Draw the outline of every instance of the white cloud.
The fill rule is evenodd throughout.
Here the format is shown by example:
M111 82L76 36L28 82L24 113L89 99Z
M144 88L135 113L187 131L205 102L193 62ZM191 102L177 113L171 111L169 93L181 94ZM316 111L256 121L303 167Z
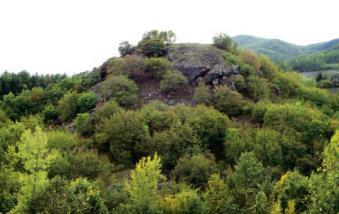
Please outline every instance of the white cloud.
M271 38L277 38L299 44L305 44L323 41L339 37L339 29L337 25L339 18L338 8L339 4L338 0L219 0L175 0L169 1L155 0L31 0L0 0L0 71L8 70L16 72L25 69L33 73L76 73L91 69L113 55L118 55L117 48L120 41L127 40L136 43L144 32L153 29L173 30L177 35L177 42L194 42L209 43L214 33L223 32L233 35L248 34Z

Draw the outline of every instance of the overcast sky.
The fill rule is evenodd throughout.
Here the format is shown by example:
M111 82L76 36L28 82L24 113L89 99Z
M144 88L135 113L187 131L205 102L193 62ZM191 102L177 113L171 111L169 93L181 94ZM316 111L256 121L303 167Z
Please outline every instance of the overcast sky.
M128 40L136 44L144 32L154 29L167 30L173 30L177 35L177 42L191 42L210 43L213 36L220 31L233 36L241 34L248 34L270 38L276 38L298 44L306 44L324 41L339 37L339 0L169 0L165 1L161 0L0 0L0 72L6 70L15 72L26 70L32 73L61 73L74 74L99 66L108 58L118 54L117 48L121 41Z

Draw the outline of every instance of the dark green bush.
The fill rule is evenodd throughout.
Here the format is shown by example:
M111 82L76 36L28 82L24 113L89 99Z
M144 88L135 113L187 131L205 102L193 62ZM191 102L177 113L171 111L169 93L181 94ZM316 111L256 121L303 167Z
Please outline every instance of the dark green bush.
M213 92L213 106L214 106L220 111L225 113L230 116L238 116L242 114L247 111L246 107L247 103L246 102L243 98L241 94L235 91L232 91L229 87L225 86L219 86L221 87L216 87Z
M80 94L78 99L77 102L78 108L78 112L83 113L88 111L96 106L97 98L96 94L92 92L85 92Z
M213 38L213 45L220 49L228 51L233 51L235 49L235 45L231 37L225 34L221 34L223 33L219 34L214 37Z
M167 71L160 82L160 90L163 92L167 92L176 91L180 89L185 86L188 82L186 77L184 75L177 71Z
M197 154L198 155L193 155L191 156L187 155L180 159L179 159L177 164L173 172L177 181L182 182L184 182L191 185L196 188L197 187L205 187L207 183L209 178L212 174L217 172L217 169L213 156L209 155Z
M150 58L144 61L145 72L150 76L148 77L154 78L161 79L167 71L171 69L171 65L169 61L165 58Z
M100 91L103 97L107 100L112 98L116 100L119 104L120 105L124 107L130 107L134 105L138 100L138 89L136 85L133 81L122 75L117 75L119 76L112 76L105 80L100 86Z
M162 57L166 55L167 53L167 48L164 42L160 40L156 39L150 39L142 44L142 53L147 57Z
M89 136L93 133L94 129L93 121L89 114L90 113L81 113L77 115L75 123L76 127L76 131L80 134L84 136Z

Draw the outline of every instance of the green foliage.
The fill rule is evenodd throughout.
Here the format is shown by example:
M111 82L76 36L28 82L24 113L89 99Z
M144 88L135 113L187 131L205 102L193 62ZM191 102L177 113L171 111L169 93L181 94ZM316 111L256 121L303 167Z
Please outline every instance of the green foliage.
M208 155L206 156L202 154L195 154L197 155L187 156L187 155L180 159L179 159L177 164L173 172L177 181L186 183L191 185L194 187L205 187L207 183L210 176L217 171L216 165L212 156Z
M105 99L115 99L118 103L120 105L126 107L130 107L134 105L138 100L138 89L136 85L133 81L128 79L127 77L122 75L117 75L119 76L112 76L107 79L103 82L101 83L100 88L100 92Z
M170 30L171 31L164 31L152 30L144 34L140 43L142 43L149 40L159 40L165 43L166 44L170 44L175 42L176 38L176 36L174 32Z
M208 183L204 197L207 202L208 206L209 213L227 213L234 212L235 206L234 208L233 199L231 193L228 187L225 182L221 179L219 174L212 174L208 181Z
M215 88L213 92L213 106L220 111L225 113L230 116L238 116L242 114L246 111L246 102L243 98L241 94L235 91L232 91L229 87L225 86L221 86L216 88Z
M119 44L119 48L118 49L121 56L124 57L124 56L132 54L134 50L134 48L128 41L124 41Z
M58 119L58 111L56 107L52 105L46 105L43 111L42 112L42 116L44 120L45 123L49 123L53 122Z
M110 117L114 114L123 110L114 99L113 99L104 103L101 107L96 110L94 114L94 118L96 122L99 122Z
M265 169L261 163L256 159L254 153L242 153L239 160L235 166L235 170L233 174L229 178L230 185L235 189L233 193L236 199L235 202L239 208L245 212L250 210L249 209L256 204L256 196L259 191L269 189L269 184L267 188L267 181L268 179L266 174Z
M126 204L127 210L132 213L158 213L157 209L158 205L157 201L161 198L158 189L158 183L165 179L161 173L161 159L155 154L153 158L149 157L141 159L136 166L136 167L131 173L131 180L125 183L125 191L129 192L130 199L130 203Z
M78 99L79 95L77 93L73 92L69 92L65 94L62 99L59 100L58 105L58 110L60 119L64 122L68 121L74 118L75 118L76 115L78 110Z
M220 49L228 51L234 51L235 47L235 43L234 45L232 38L225 34L220 33L214 37L213 38L213 45Z
M173 125L169 130L159 132L155 132L152 137L149 141L150 146L155 149L158 154L162 156L163 169L167 172L175 167L177 160L184 154L188 152L196 150L200 148L199 139L197 135L192 128L187 124L182 124L178 123Z
M250 96L254 101L265 100L269 98L270 94L270 88L267 80L259 77L252 75L248 77L246 81L247 85L247 89L249 92Z
M167 92L180 90L183 87L188 83L187 79L184 75L177 71L167 71L164 75L162 80L160 82L160 90L163 92Z
M297 172L286 172L288 173L284 174L276 184L275 187L278 193L278 199L280 202L283 210L287 208L288 206L288 202L292 200L296 203L295 208L297 213L305 211L307 207L307 198L309 193L309 189L308 182L307 178L301 175Z
M195 90L194 95L194 99L196 103L201 104L205 104L207 105L211 103L211 96L209 88L203 83L199 83L198 87Z
M94 129L93 119L91 118L89 113L82 113L78 114L75 121L76 131L80 134L84 136L89 136L93 133Z
M78 100L77 99L78 112L82 113L86 112L91 109L95 107L96 106L97 98L96 94L92 92L86 92L81 94L80 93Z
M188 109L188 111L192 111L187 120L188 123L193 129L197 134L201 142L202 147L212 152L215 156L218 159L222 157L224 153L224 149L223 144L226 132L226 129L232 125L228 117L215 109L211 107L207 107L199 104L196 108L192 109Z
M135 162L140 158L143 153L141 149L148 135L148 129L143 119L139 113L134 111L128 111L124 112L118 112L110 117L109 119L104 119L96 128L96 138L99 144L103 144L109 147L110 154L112 159L118 163L123 164L127 166Z
M145 72L150 76L148 77L154 78L161 79L167 71L171 69L171 65L169 61L165 58L148 58L150 59L146 59L144 63Z
M18 156L21 160L27 173L23 175L23 185L20 191L18 198L18 203L15 208L15 212L27 212L28 207L30 198L38 192L45 187L48 182L47 175L47 170L50 164L55 158L57 154L48 150L47 145L47 135L43 133L40 127L36 127L34 134L29 130L24 131L18 144Z
M158 39L152 39L145 41L142 45L142 53L147 57L162 57L166 55L167 54L167 50L166 46L164 42Z
M184 189L180 192L173 196L168 196L163 199L163 206L166 213L174 213L191 214L189 213L203 214L207 212L207 208L206 204L199 195L198 191L186 188L187 189Z

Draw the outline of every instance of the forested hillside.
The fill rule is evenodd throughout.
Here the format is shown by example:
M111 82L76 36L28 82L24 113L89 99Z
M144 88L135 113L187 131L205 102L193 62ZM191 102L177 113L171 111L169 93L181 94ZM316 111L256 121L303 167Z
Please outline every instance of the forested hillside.
M339 94L315 87L314 82L304 80L298 73L291 71L282 71L267 57L237 47L231 38L224 34L214 36L212 45L198 44L175 44L175 33L169 31L151 31L144 34L137 46L123 41L119 48L122 57L113 57L91 71L72 76L46 76L6 73L1 76L0 131L0 212L25 213L247 213L339 213L339 130Z
M320 70L338 68L338 55L339 39L336 39L325 42L313 44L308 45L304 46L292 44L281 40L275 39L268 39L246 35L240 35L232 38L240 46L238 47L249 49L261 54L264 54L270 57L276 61L288 61L291 68L300 71Z

